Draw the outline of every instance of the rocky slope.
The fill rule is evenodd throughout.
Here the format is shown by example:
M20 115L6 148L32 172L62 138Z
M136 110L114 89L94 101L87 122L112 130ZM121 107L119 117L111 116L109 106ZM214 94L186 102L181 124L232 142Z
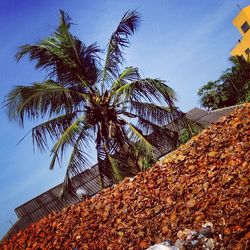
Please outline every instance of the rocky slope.
M249 248L250 206L249 186L250 166L250 105L245 103L244 107L206 129L199 135L169 155L162 161L145 173L141 173L132 179L126 179L121 183L113 188L106 189L96 196L76 205L69 207L58 213L52 213L38 222L29 226L26 230L17 234L11 240L3 242L0 249L47 249L87 249L91 250L98 249L145 249L151 245L169 239L175 242L185 228L197 230L206 222L212 223L214 230L213 236L215 249L245 249Z

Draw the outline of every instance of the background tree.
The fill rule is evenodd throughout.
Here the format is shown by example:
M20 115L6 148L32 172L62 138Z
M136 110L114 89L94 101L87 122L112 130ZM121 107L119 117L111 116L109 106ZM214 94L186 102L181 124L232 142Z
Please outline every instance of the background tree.
M229 95L223 84L220 83L220 81L209 81L208 83L203 86L199 89L198 94L201 98L200 101L203 107L204 107L210 110L211 109L215 109L227 106L231 106L228 103L228 97Z
M75 36L70 33L71 19L66 13L60 10L60 24L52 35L36 44L21 46L16 55L18 61L26 55L34 62L37 69L43 69L47 74L44 82L34 83L29 86L17 86L6 96L5 104L10 120L18 120L23 127L25 120L38 120L42 119L47 120L31 129L34 144L41 150L46 150L49 146L50 139L54 144L51 150L51 158L50 170L55 167L56 162L61 163L63 155L68 148L72 151L69 158L63 188L63 195L72 190L71 178L89 167L88 145L91 141L95 143L97 152L97 159L102 187L104 175L114 182L122 180L125 176L132 175L139 171L143 171L145 164L154 159L153 145L148 136L154 130L154 135L174 145L177 144L178 134L170 129L163 129L164 125L174 122L184 115L173 105L176 99L174 91L160 79L141 78L137 68L131 67L121 69L124 59L123 49L129 46L129 37L137 30L140 20L140 15L135 11L126 12L110 39L105 52L106 56L102 59L102 50L94 43L87 46Z
M233 66L228 69L220 76L218 80L214 81L210 81L199 89L198 94L200 97L200 101L202 106L208 109L215 109L229 106L241 103L250 100L250 62L245 60L243 57L237 56L229 59Z

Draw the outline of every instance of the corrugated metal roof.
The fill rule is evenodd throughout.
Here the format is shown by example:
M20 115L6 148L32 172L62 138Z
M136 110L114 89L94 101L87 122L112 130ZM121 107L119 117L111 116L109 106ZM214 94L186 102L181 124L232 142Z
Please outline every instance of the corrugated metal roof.
M227 115L237 108L241 106L242 105L235 105L233 106L227 107L215 110L208 111L196 107L193 109L192 109L186 113L186 117L191 120L195 122L203 127L207 127L208 126L212 123L216 122L223 116Z
M196 107L192 109L186 113L186 117L191 120L194 121L199 121L197 120L201 119L201 117L206 116L208 113L208 111L207 111Z

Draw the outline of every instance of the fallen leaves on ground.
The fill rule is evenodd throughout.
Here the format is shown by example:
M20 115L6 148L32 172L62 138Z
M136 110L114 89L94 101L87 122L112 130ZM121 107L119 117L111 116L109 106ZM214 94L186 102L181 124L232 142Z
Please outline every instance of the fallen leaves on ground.
M247 249L250 237L249 228L250 224L249 193L250 137L250 105L246 104L232 114L211 126L172 153L145 173L140 173L134 178L127 178L113 188L105 189L99 194L83 202L64 209L58 213L52 213L1 244L0 249L25 249L29 250L69 249L85 250L106 249L129 249L134 250L145 249L151 245L161 242L167 239L176 240L178 232L187 228L198 229L206 220L214 224L215 249Z

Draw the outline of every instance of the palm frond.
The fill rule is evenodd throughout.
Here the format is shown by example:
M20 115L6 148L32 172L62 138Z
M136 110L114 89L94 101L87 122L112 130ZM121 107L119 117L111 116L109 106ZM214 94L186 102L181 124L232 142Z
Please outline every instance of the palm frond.
M77 178L78 173L79 174L84 170L85 170L90 167L90 162L88 159L90 156L83 150L83 146L82 145L85 131L82 131L79 135L79 136L74 145L71 154L67 167L67 169L63 183L62 188L61 198L66 199L69 194L73 194L74 196L74 189L72 185L72 178Z
M140 116L139 116L137 120L137 122L136 126L142 131L144 135L148 135L156 131L160 134L164 134L166 130L167 129L164 129L164 126L159 125L152 122L151 121ZM168 128L167 131L171 132L170 131Z
M134 125L128 122L126 122L126 123L128 127L128 136L132 144L136 144L136 148L137 147L139 152L143 155L147 155L148 156L153 157L153 146L146 138L143 134L141 130Z
M60 14L60 18L59 25L56 30L59 34L64 34L64 32L67 36L68 32L68 31L71 25L72 25L71 18L65 11L61 10L59 10Z
M47 71L48 75L48 77L54 77L58 78L60 76L56 75L56 73L61 71L59 70L65 68L65 64L69 64L70 62L64 55L59 42L56 38L52 37L48 37L48 38L43 40L37 44L33 44L33 45L28 44L20 46L18 51L15 56L18 62L20 60L26 55L28 56L30 60L35 62L35 68L39 69L43 69Z
M99 59L98 54L100 50L96 43L90 44L88 47L75 37L71 39L70 45L64 48L64 54L69 60L70 58L70 63L67 63L65 67L60 68L58 67L56 72L59 77L60 75L59 81L65 84L70 84L74 86L74 84L80 82L82 86L86 87L90 87L97 81L98 77L98 61Z
M61 86L55 82L51 81L47 81L43 83L35 83L30 86L17 86L6 96L4 105L7 110L8 114L10 120L15 119L19 121L22 126L25 119L33 119L42 118L46 116L58 115L63 112L66 113L70 113L77 109L81 108L81 103L88 98L88 95L83 94L79 92L68 89Z
M97 54L101 51L95 42L87 46L84 44L76 37L71 34L69 30L71 25L70 18L64 11L60 11L61 15L60 23L53 35L43 40L37 44L31 45L26 45L19 47L19 50L16 54L16 59L19 61L24 55L28 55L30 60L36 62L36 68L46 69L48 78L54 78L64 86L73 86L80 82L84 87L88 87L94 83L97 79L97 62L99 58Z
M137 127L143 131L143 133L147 136L145 136L150 143L156 148L161 148L163 144L167 145L167 144L175 148L179 141L179 131L172 130L166 126L163 127L153 123L141 117L138 117L138 120Z
M87 133L84 129L82 123L83 122L82 118L79 118L74 122L66 129L57 142L56 142L51 151L52 158L50 166L50 169L53 169L55 165L56 160L58 160L59 165L63 157L63 155L65 151L68 146L74 146L74 145L76 142L79 135L83 133L83 130L85 133L84 137L82 134L82 137L86 138Z
M99 173L100 179L100 185L101 189L104 188L104 176L106 176L110 179L112 179L112 174L110 173L110 169L108 169L108 165L106 163L106 153L103 145L101 131L100 125L99 124L97 125L98 129L97 127L96 143L97 157L97 161Z
M164 126L174 121L178 116L178 111L177 109L173 110L170 110L170 108L166 108L162 106L157 105L153 103L148 103L136 101L132 101L125 104L125 111L121 111L124 115L132 117L132 116L141 117L151 122L161 126Z
M137 81L128 83L122 86L115 91L113 93L114 98L121 99L124 101L129 101L133 100L138 101L142 101L142 100L150 102L160 102L163 104L167 104L170 108L174 108L174 101L176 101L176 95L173 89L167 85L166 85L164 81L158 79L154 79L146 78L147 79L142 79Z
M108 45L107 54L104 65L103 74L103 83L108 78L117 77L119 74L119 67L123 62L124 61L123 50L124 48L129 46L129 36L133 35L136 30L138 27L140 20L140 16L138 12L136 11L127 11L121 20L117 28L113 34L112 35Z
M64 114L56 117L38 125L32 128L32 133L33 145L37 144L36 145L39 149L43 151L48 148L48 141L49 139L53 141L59 139L65 131L74 121L76 117L77 114L78 113L74 112L69 114Z
M121 171L120 162L112 156L108 154L107 157L108 160L112 170L113 174L114 177L117 182L119 182L124 179L124 176Z
M164 151L164 147L174 148L178 145L179 141L179 136L180 128L183 128L183 124L179 124L183 121L181 116L177 116L170 119L169 118L161 120L159 113L157 118L154 108L149 116L143 116L140 112L136 115L128 112L122 112L123 115L130 117L135 118L133 123L137 122L136 127L146 140L151 144L154 149L158 149ZM146 159L154 159L154 154L149 157L145 156L147 157L142 161L146 161ZM145 152L140 152L142 159ZM152 113L155 118L156 119L152 119ZM168 112L166 116L169 116L169 112ZM166 112L166 109L161 108ZM144 113L146 108L145 107L143 111ZM137 146L135 143L135 150ZM133 144L132 146L131 148L133 148Z
M138 68L130 67L128 67L123 70L123 71L114 82L112 85L111 90L111 92L113 92L119 88L124 85L129 81L129 82L139 80L140 78L140 76L138 72Z

